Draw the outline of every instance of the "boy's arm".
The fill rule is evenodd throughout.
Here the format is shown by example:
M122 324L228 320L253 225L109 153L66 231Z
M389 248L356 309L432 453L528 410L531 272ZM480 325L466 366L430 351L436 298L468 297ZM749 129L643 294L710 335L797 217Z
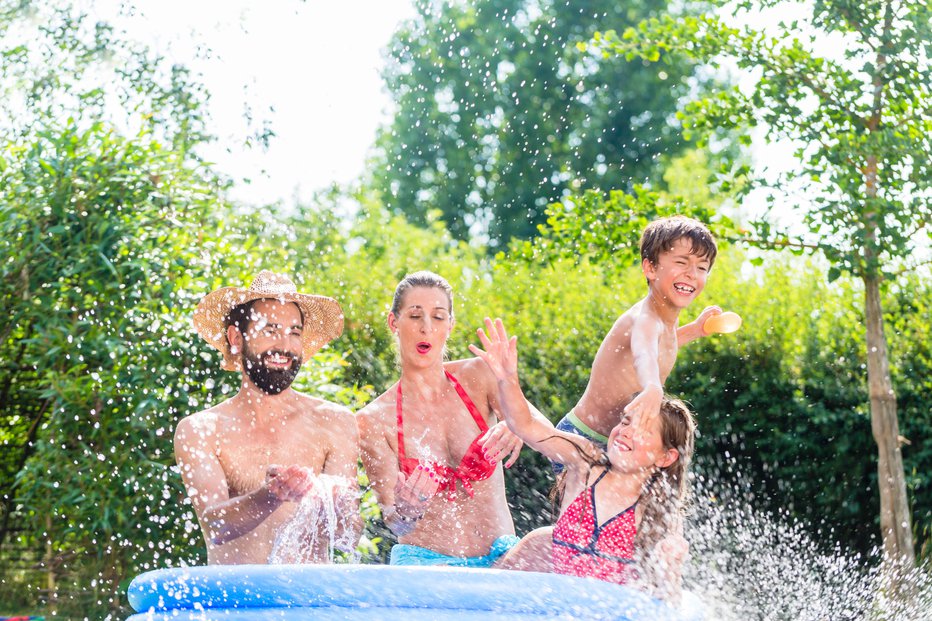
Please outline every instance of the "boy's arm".
M717 306L709 306L704 309L694 321L680 326L677 330L677 341L678 347L697 339L708 335L704 328L705 321L711 317L722 313L722 309Z
M659 345L664 327L659 319L648 313L642 312L635 321L631 331L631 350L633 358L633 364L641 391L624 409L624 413L639 421L643 425L659 414L660 407L663 397L663 387L660 374L659 355Z

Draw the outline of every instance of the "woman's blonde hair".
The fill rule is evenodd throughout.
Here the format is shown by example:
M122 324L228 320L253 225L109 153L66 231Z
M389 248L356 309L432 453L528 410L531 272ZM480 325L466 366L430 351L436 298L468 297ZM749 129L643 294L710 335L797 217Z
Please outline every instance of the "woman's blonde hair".
M404 296L410 289L417 288L437 288L444 292L447 298L448 304L448 310L452 318L453 314L453 291L451 286L447 280L441 276L433 272L423 270L406 275L396 286L390 311L397 316L400 312Z

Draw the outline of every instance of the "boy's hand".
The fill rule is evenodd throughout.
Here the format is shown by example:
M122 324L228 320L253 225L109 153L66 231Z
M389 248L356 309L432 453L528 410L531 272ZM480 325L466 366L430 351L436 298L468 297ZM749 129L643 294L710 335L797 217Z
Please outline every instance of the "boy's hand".
M705 308L695 320L679 327L676 332L677 338L677 346L681 347L686 344L699 338L710 335L704 330L704 325L707 320L712 317L722 313L722 309L717 306L710 306Z
M711 333L705 331L704 326L705 322L711 317L723 313L722 309L718 306L709 306L703 309L703 310L693 323L698 327L700 336L707 336Z
M477 334L484 350L470 343L469 349L472 353L483 360L489 367L498 380L503 380L517 375L517 361L516 336L509 338L501 320L497 318L494 323L488 316L485 320L486 329L478 329Z
M624 408L623 413L633 419L640 430L646 429L653 419L659 415L660 408L663 397L663 391L661 387L653 384L646 387Z
M492 462L503 461L507 456L508 460L505 464L505 468L510 468L517 460L524 443L516 435L510 431L505 422L499 422L488 430L481 439L481 443L486 459Z

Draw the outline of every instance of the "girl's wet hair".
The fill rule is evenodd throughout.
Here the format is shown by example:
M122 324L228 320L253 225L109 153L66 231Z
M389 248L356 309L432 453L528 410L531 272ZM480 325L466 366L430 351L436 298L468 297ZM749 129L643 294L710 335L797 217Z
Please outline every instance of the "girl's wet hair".
M453 316L453 292L452 288L447 280L438 274L425 270L406 275L399 283L396 288L393 299L391 309L392 313L397 316L400 312L404 296L407 291L411 289L420 287L427 288L437 288L442 290L446 295L448 302L448 308L451 319Z
M640 242L640 253L642 261L646 259L653 264L657 264L661 252L669 250L678 239L687 239L690 244L690 251L701 258L708 260L711 266L714 262L717 255L717 247L714 237L704 224L694 219L678 215L652 221L643 231Z
M651 476L638 502L643 508L642 518L634 542L635 555L638 560L639 577L646 587L657 596L661 596L669 588L663 575L662 560L657 556L659 542L674 532L684 519L689 496L688 481L688 470L694 453L696 424L693 414L683 402L677 399L668 398L663 401L660 409L662 442L665 450L677 449L678 459L668 466L660 469Z

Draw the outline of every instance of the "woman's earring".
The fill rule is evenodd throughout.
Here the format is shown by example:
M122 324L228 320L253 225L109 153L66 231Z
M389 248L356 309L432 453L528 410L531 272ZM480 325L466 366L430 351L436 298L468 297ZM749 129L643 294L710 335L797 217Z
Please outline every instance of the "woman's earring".
M234 355L239 353L239 349L237 346L233 345L230 349L231 354L235 354Z

